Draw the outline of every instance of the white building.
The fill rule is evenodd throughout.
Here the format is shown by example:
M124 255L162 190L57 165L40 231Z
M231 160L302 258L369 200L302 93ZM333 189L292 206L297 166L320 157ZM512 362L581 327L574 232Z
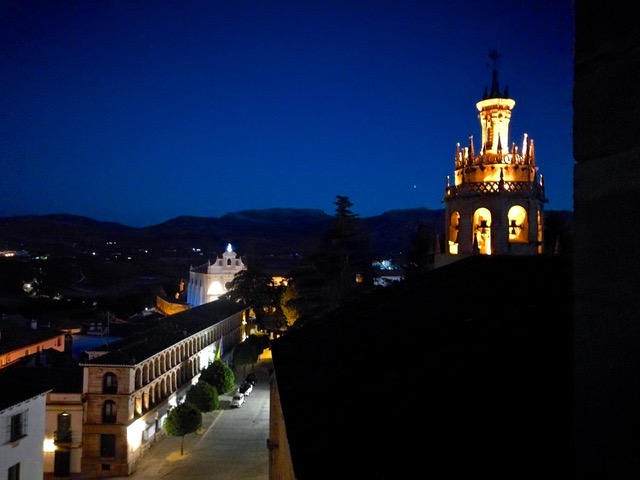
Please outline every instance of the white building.
M190 267L189 280L187 287L187 303L192 307L196 307L216 300L228 291L227 285L234 277L238 273L246 268L242 260L233 249L231 244L229 243L222 257L218 257L212 264L210 260L205 264L195 267Z
M0 403L0 478L5 478L10 480L29 479L43 479L43 463L42 461L45 425L46 398L48 390L44 388L31 388L16 384L14 388L3 384L4 389Z

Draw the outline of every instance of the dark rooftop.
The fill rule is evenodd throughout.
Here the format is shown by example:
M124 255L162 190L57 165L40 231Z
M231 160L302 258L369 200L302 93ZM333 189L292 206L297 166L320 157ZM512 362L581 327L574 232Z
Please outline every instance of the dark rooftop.
M65 333L40 322L35 321L32 325L32 320L19 315L15 314L13 315L3 315L0 319L0 353L10 352L35 343L44 341Z
M82 363L88 365L100 364L105 365L132 365L140 362L192 335L244 309L236 303L220 299L176 314L160 318L150 324L148 328L133 334L119 342L111 344L109 348L104 347L107 353Z
M494 478L542 478L552 471L560 478L567 471L570 454L569 430L571 403L571 268L567 258L546 256L517 257L477 256L434 270L418 281L389 286L362 303L349 305L315 323L307 325L272 342L273 359L295 472L298 480L341 477L366 478L399 478L413 471L427 477L439 471L440 478L461 478L483 472Z
M18 382L6 381L2 378L2 370L0 370L0 386L2 393L0 396L0 411L34 398L47 392L47 388L41 385L26 384Z

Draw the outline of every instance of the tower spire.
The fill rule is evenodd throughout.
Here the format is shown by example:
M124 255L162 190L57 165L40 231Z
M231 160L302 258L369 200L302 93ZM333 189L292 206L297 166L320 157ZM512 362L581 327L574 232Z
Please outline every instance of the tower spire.
M497 98L501 97L499 86L498 71L498 60L502 55L496 50L494 49L489 52L489 58L492 60L493 64L492 82L489 97L487 98Z

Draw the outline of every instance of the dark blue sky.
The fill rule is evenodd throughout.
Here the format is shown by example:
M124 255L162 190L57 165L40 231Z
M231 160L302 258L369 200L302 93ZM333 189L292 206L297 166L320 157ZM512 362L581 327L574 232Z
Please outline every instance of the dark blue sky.
M0 1L0 155L4 172L0 179L0 216L67 213L134 226L154 225L181 215L212 217L243 210L279 207L320 209L332 215L336 195L350 196L354 212L365 218L395 209L423 207L441 209L447 175L453 175L455 144L467 145L472 134L478 151L481 134L475 106L491 80L488 52L494 48L503 54L499 64L500 84L515 101L509 141L521 145L524 132L534 139L538 166L545 179L548 210L573 210L572 173L573 8L571 0L516 1L512 0L363 1L305 0L111 1L4 0Z

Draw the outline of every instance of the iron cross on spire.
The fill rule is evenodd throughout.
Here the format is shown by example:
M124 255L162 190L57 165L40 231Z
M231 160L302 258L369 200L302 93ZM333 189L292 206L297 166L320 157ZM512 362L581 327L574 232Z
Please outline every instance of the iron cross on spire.
M493 62L493 66L494 70L497 70L497 65L498 59L502 56L496 49L492 49L489 53L489 57Z

